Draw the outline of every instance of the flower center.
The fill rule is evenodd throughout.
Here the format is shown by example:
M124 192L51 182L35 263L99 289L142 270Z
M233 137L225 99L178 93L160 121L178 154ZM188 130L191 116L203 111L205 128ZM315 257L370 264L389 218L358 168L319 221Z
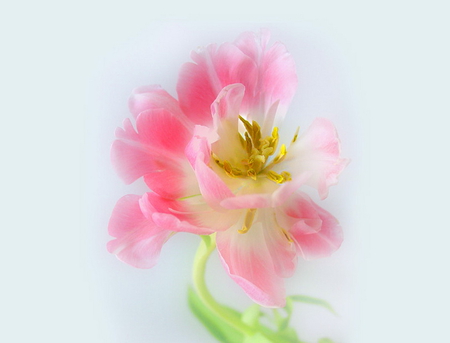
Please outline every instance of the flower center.
M236 178L250 178L255 180L259 177L264 177L279 184L292 180L289 172L285 171L278 173L270 169L274 166L284 160L287 152L285 144L282 144L278 154L268 163L269 158L275 153L279 141L278 128L274 127L271 135L262 139L260 125L254 121L251 123L239 115L240 122L242 122L246 130L243 137L240 133L239 138L242 147L246 153L247 157L238 164L233 165L228 160L222 160L214 153L211 154L216 164L222 168L229 177Z

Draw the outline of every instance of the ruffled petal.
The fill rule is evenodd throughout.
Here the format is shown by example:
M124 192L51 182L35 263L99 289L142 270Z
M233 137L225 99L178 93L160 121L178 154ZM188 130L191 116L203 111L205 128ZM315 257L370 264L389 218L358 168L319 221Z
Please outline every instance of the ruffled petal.
M217 121L222 120L229 118L231 119L235 119L237 124L237 119L240 113L240 109L242 101L245 91L244 85L240 84L232 84L223 88L217 97L214 101L211 106L211 111L213 118L217 118Z
M194 62L185 63L180 72L177 88L180 105L183 111L193 122L203 125L210 125L212 119L210 108L220 91L226 86L231 84L240 83L244 85L249 94L252 94L258 79L258 70L254 61L245 54L237 47L230 43L224 43L218 47L215 45L210 45L202 51L197 52L193 52L191 56Z
M304 259L310 259L328 256L339 248L343 240L343 232L337 220L329 213L316 204L305 194L299 192L294 195L285 205L277 210L277 220L281 226L287 230L295 242L300 253Z
M136 123L136 131L128 119L124 121L124 128L116 131L117 140L113 143L111 151L111 160L119 175L128 184L143 176L150 187L164 196L178 197L182 195L183 191L192 180L189 179L189 169L185 168L187 164L184 160L184 149L191 136L188 129L171 113L163 109L141 111Z
M136 119L140 113L149 110L160 109L164 109L170 112L184 124L189 127L192 127L193 125L182 112L177 100L171 96L168 92L164 90L158 85L152 85L150 86L144 86L134 89L128 103L130 111Z
M264 306L271 307L283 307L285 303L285 294L283 277L291 276L295 269L296 263L296 254L294 244L288 240L281 229L275 225L273 209L258 210L255 221L248 232L244 234L238 232L242 227L245 216L243 215L238 223L226 231L217 233L216 239L218 251L225 268L233 280L240 285L252 300Z
M195 216L185 204L181 201L168 199L161 197L154 193L146 193L139 202L141 210L145 217L160 227L167 230L179 232L188 232L201 235L207 235L213 233L213 229L206 227L202 227L192 224Z
M107 243L107 248L109 252L115 254L120 260L138 268L151 268L156 264L163 244L168 240L172 232L167 230L162 229L146 218L143 214L140 208L139 201L140 197L136 195L128 195L121 198L116 205L113 211L109 224L109 234L117 238Z
M266 30L262 30L259 34L252 32L245 32L240 35L234 44L257 64L259 72L259 77L257 85L253 89L254 93L253 98L253 103L249 106L260 111L251 111L251 119L263 123L268 122L266 126L270 129L274 123L275 117L275 113L278 117L277 120L281 120L285 113L295 93L298 84L294 60L287 50L285 46L279 42L274 43L272 46L268 47L268 42L271 34ZM270 107L277 102L278 111L269 113Z
M227 198L234 197L234 195L231 191L219 176L210 168L205 164L200 156L196 161L195 168L195 172L201 193L204 198L209 205L214 209L218 211L225 211L220 205L221 201Z
M317 189L322 200L327 197L329 187L336 184L338 176L348 163L349 159L344 159L340 157L340 142L333 124L329 120L322 118L317 118L312 124L305 133L302 134L288 149L288 153L286 159L277 167L286 170L294 170L298 173L308 172L311 178L305 183Z

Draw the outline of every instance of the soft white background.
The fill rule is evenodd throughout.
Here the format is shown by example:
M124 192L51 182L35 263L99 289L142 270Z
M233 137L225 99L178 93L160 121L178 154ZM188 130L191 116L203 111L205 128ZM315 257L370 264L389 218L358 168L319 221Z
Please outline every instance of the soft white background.
M444 1L411 2L399 1L356 2L232 1L221 2L83 1L73 2L39 1L2 5L0 13L1 157L1 221L0 342L103 342L107 343L176 342L211 342L210 337L189 313L186 304L186 291L198 237L177 234L164 249L159 263L153 270L138 270L121 263L106 252L108 218L116 200L125 193L143 193L142 183L125 186L113 172L108 155L114 130L127 115L127 99L133 87L156 82L173 93L179 67L188 59L189 51L197 46L234 39L242 31L270 27L273 39L283 41L296 59L300 87L289 112L289 126L307 127L316 115L333 119L340 134L344 155L353 159L338 185L332 188L328 199L321 204L339 218L347 237L341 249L329 259L300 263L296 276L286 282L288 291L326 298L337 309L338 317L311 306L297 305L294 322L308 342L327 335L341 343L410 342L446 342L448 338L450 227L446 214L450 205L449 194L450 61L448 9ZM240 308L251 303L228 278L214 257L207 271L215 296Z

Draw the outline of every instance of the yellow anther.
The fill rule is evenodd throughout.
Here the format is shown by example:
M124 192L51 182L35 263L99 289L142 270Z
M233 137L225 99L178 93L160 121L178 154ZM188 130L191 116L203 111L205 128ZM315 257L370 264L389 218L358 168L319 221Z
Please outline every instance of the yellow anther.
M281 175L284 179L284 181L290 181L292 180L291 175L289 172L283 171L281 174Z
M272 139L271 146L273 149L273 153L275 152L278 144L279 138L278 131L278 127L274 127L272 133Z
M253 147L252 141L248 133L249 132L245 132L246 148L247 153L250 155L252 153Z
M297 138L298 138L299 128L298 126L296 130L296 131L292 140L292 143L296 142Z
M242 136L241 134L238 134L239 138L241 144L244 149L246 148L246 141Z
M239 118L244 125L246 129L246 131L250 133L251 134L253 130L252 128L252 124L241 116L239 116Z
M254 169L251 168L247 170L247 176L248 176L254 180L256 180L256 173Z
M284 229L280 227L281 230L284 235L289 242L292 243L294 242L289 233Z
M255 145L260 146L261 134L260 127L258 123L254 121L252 123L252 137L254 144Z
M244 225L242 228L243 229L238 230L238 233L243 234L247 233L248 232L250 228L249 228Z
M271 170L269 170L266 175L270 180L275 182L279 184L292 180L290 173L284 171L280 174L277 173Z
M280 150L280 151L273 161L272 164L275 164L280 162L284 159L287 152L285 144L282 144Z
M224 161L223 164L223 168L228 176L232 177L236 177L235 176L233 173L233 169L231 165L228 161Z
M279 184L283 183L285 180L283 176L271 170L267 172L267 176L270 180L275 182Z
M243 234L249 231L253 223L254 218L256 214L257 209L255 208L251 209L248 209L244 220L244 224L242 228L243 229L238 230L238 234L239 233Z

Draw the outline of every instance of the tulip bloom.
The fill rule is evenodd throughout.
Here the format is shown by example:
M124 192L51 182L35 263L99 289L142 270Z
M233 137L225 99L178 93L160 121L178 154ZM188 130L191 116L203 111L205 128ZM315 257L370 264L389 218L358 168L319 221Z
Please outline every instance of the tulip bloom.
M277 133L298 84L293 59L282 43L268 44L268 33L259 34L242 33L235 42L208 46L204 49L191 53L192 61L182 65L177 86L178 100L159 87L149 86L136 89L130 99L129 106L135 121L135 128L128 118L116 132L117 139L112 146L112 161L118 173L126 183L131 183L142 176L151 191L142 196L128 195L119 200L113 212L109 226L109 233L116 238L108 243L108 250L123 261L139 268L151 268L157 261L162 245L176 232L187 232L199 235L210 235L215 233L218 253L228 274L256 303L270 307L280 307L285 305L284 279L294 274L298 255L305 259L327 256L335 251L342 243L342 231L336 219L299 190L304 186L315 187L322 199L327 196L329 186L336 184L338 176L348 161L340 157L340 144L334 127L327 119L316 119L308 129L286 140Z

